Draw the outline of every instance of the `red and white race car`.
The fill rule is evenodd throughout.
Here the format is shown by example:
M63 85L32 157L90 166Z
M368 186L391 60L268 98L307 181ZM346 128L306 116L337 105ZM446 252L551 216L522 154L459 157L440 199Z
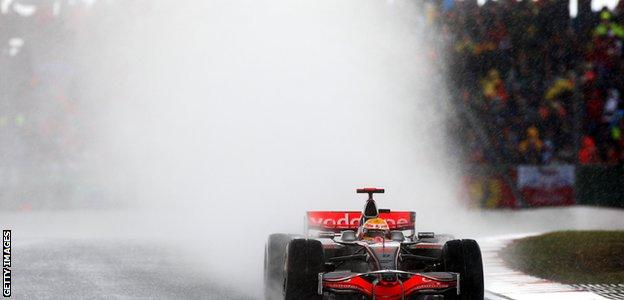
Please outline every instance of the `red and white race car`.
M369 196L363 211L307 211L307 222L306 235L280 234L271 234L265 247L264 278L266 299L298 300L303 299L419 299L464 299L477 300L484 298L483 275L481 252L476 241L467 239L459 240L446 235L437 236L430 232L415 232L415 212L378 209L372 195L376 193L384 193L383 189L366 188L356 190Z

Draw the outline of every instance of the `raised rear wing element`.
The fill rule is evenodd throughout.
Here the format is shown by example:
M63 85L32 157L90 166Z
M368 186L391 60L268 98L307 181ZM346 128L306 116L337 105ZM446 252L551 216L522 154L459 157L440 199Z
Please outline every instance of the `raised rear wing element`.
M372 187L374 188L360 188L356 189L356 192L359 193L365 193L369 194L378 193L385 193L385 190L381 188L376 188Z
M338 233L343 230L355 230L358 228L362 213L358 211L309 211L306 218L308 230L330 231ZM391 230L410 230L415 231L415 212L407 211L381 211L378 217L385 219Z

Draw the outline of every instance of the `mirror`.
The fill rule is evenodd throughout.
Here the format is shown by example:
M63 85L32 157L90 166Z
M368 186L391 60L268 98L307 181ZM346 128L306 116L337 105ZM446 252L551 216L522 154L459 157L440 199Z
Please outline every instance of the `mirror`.
M347 242L355 241L357 239L355 231L351 230L341 231L341 240Z
M391 231L390 236L391 240L398 242L403 242L405 239L405 237L402 231Z

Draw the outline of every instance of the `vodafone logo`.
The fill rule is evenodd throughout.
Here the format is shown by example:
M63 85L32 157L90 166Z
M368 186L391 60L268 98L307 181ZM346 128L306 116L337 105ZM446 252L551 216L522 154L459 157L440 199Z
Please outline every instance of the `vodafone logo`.
M409 220L402 218L396 219L387 218L386 221L391 228L400 227L405 226L409 224Z
M323 216L317 217L310 215L309 220L310 218L310 225L314 225L323 227L328 228L353 228L359 226L360 218L360 214L353 216L348 213L344 213L341 218L332 218L332 216L325 216L325 219Z
M308 226L312 228L333 229L357 229L360 224L361 212L342 212L320 211L316 212L308 212ZM388 213L384 213L380 214L380 218L384 219L388 224L391 229L402 228L413 226L413 222L410 222L410 212L392 212Z

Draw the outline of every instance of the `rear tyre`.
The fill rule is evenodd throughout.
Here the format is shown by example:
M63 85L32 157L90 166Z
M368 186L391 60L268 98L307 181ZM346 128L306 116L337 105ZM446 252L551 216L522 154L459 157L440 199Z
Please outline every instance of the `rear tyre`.
M284 268L286 248L293 236L286 234L270 234L265 247L264 266L264 292L266 300L275 300L283 298L282 292L282 288L284 280Z
M481 252L477 242L473 240L466 239L464 240L455 240L447 241L444 246L442 252L443 263L445 271L452 272L460 273L460 295L450 299L473 300L478 300L484 298L483 270Z
M321 242L313 239L293 239L288 245L286 256L286 275L284 283L284 290L285 300L299 300L303 299L310 300L321 300L323 296L318 294L318 275L321 271L324 263L324 254Z

